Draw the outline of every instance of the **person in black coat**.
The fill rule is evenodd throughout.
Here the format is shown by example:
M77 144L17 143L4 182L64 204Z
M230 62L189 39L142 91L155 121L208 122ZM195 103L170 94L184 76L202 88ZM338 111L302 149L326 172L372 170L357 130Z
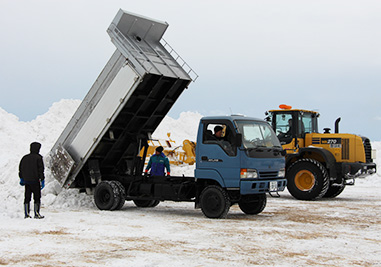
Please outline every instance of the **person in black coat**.
M34 211L35 215L34 218L41 219L45 217L40 214L41 198L41 190L44 186L44 168L43 157L39 153L41 146L41 144L37 142L33 142L30 146L30 154L25 155L21 160L19 166L19 171L20 185L25 186L24 210L25 214L25 218L31 218L30 213L30 203L32 194L33 192L34 204Z

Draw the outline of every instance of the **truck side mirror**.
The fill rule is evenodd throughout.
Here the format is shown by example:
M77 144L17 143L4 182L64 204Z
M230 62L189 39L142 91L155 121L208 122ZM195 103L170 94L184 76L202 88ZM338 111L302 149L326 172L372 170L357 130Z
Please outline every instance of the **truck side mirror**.
M235 144L238 148L239 147L242 145L242 135L241 133L237 133L235 137Z

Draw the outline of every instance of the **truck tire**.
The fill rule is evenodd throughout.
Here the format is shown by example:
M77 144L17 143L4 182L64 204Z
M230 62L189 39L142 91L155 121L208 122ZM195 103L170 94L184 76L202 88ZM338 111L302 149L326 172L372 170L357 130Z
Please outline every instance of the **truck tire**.
M252 195L243 197L238 203L238 204L240 208L245 214L252 215L258 214L262 212L266 206L267 200L266 194L259 194L257 195Z
M159 200L155 200L151 203L150 207L155 207L161 202Z
M228 212L230 208L230 200L228 195L225 190L219 186L211 185L205 188L201 193L200 198L200 203L201 209L204 215L209 218L226 218Z
M161 202L157 200L143 200L135 199L137 200L133 200L134 204L138 207L142 207L145 208L150 207L154 207L156 206Z
M319 162L313 159L303 158L293 163L287 170L286 176L287 180L287 188L291 195L297 199L302 200L311 200L318 199L325 195L328 189L329 183L329 179L327 171L325 167Z
M327 191L323 197L326 198L334 198L341 194L344 190L345 189L345 185L332 185L330 184L328 189Z
M97 207L101 210L114 210L120 202L120 192L118 187L115 183L108 181L102 181L96 186L94 194L94 200Z
M113 183L118 187L119 191L119 201L116 206L115 209L115 210L119 210L124 206L125 202L125 197L126 195L124 186L118 181L111 181L111 183Z

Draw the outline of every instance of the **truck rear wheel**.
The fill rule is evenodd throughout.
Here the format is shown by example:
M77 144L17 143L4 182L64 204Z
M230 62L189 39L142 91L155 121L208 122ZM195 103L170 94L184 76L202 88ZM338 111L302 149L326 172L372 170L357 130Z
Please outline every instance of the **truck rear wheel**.
M266 194L260 194L256 195L244 196L238 203L239 206L242 211L246 214L251 215L258 214L262 212L266 206L267 200Z
M102 181L96 186L94 194L94 200L97 207L101 210L112 210L116 209L116 208L120 202L120 191L116 183L109 181Z
M200 199L200 203L201 209L204 215L209 218L226 218L228 212L230 208L230 200L228 195L224 189L219 186L212 185L207 187L201 192Z
M327 191L323 197L326 198L333 198L339 195L344 191L345 187L345 185L334 185L330 184L328 189Z
M288 169L286 174L287 182L287 188L291 195L297 199L302 200L311 200L318 199L325 195L328 189L329 183L329 179L327 171L325 167L319 162L313 159L304 158L297 161L292 164Z
M143 208L150 207L154 207L156 206L161 202L157 200L143 200L135 199L137 200L133 200L134 204L138 207L145 207Z
M116 206L115 209L115 210L119 210L124 206L125 202L125 197L126 195L124 186L118 181L111 181L111 183L113 183L118 187L119 191L119 201Z

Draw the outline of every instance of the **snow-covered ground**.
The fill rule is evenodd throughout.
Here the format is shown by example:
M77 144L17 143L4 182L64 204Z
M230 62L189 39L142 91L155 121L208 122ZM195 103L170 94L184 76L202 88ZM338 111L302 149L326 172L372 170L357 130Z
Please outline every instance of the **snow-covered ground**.
M226 220L213 220L205 218L200 210L194 209L192 203L161 202L156 208L138 208L128 201L120 211L101 211L96 208L91 197L73 190L61 190L57 182L50 177L50 172L46 169L46 186L43 192L41 213L47 217L43 220L23 219L22 205L24 188L18 184L18 164L21 157L29 152L29 144L34 141L42 142L41 154L46 156L81 101L77 100L63 100L53 104L47 113L29 122L20 122L17 117L0 108L0 139L1 143L0 170L0 265L13 266L222 266L381 266L381 171L365 179L356 179L356 186L348 186L340 196L334 199L314 201L299 201L292 198L287 191L281 193L281 198L268 198L267 208L260 214L255 216L244 215L237 206L232 207ZM155 138L167 138L167 132L171 132L171 138L179 143L185 139L195 140L197 127L200 114L185 111L178 120L167 116L154 134ZM193 175L194 166L173 166L172 175ZM377 165L381 164L381 142L372 142L372 146L377 149Z

